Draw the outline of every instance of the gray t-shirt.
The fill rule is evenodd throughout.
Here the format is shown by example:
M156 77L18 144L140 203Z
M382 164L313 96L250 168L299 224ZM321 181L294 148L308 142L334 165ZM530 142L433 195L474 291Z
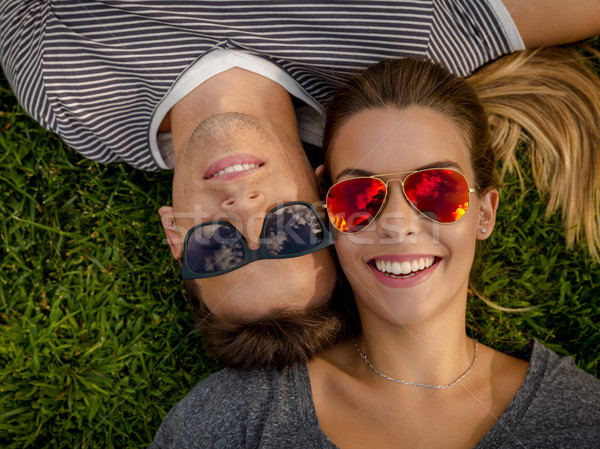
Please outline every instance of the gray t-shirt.
M156 435L151 449L166 448L337 448L320 429L313 402L307 364L300 364L278 371L259 369L246 371L226 369L211 375L198 385L167 414ZM530 367L522 385L506 409L492 428L477 445L475 449L493 448L498 449L600 448L600 380L576 367L571 357L560 357L535 340L512 355L530 361Z

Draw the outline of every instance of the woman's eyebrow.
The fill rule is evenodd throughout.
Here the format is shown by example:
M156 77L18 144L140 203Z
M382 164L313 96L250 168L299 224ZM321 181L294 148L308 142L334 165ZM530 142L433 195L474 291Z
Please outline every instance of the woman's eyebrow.
M448 160L444 160L446 161L439 161L428 164L415 169L415 171L418 171L433 168L453 168L462 171L461 167L456 162Z
M362 169L352 168L345 168L336 176L335 181L344 176L360 177L363 176L372 176L374 173Z
M448 160L443 161L438 161L427 164L406 172L398 172L401 173L408 173L412 171L417 171L424 170L432 168L452 168L462 170L460 166L455 162ZM345 168L339 172L334 181L336 181L340 178L344 176L360 177L363 176L372 176L378 174L363 169L355 168Z

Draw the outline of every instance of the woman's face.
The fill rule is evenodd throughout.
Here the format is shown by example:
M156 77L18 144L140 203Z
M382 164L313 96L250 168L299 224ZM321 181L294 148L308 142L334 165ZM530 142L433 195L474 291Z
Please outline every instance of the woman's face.
M493 228L498 198L497 190L490 191L480 198L477 193L471 193L468 209L461 219L451 224L434 223L417 212L404 198L400 181L391 181L388 185L388 200L377 219L358 234L336 233L336 249L342 267L354 291L363 324L372 319L383 319L391 323L418 324L453 311L464 317L469 272L473 261L476 240L487 238ZM471 188L476 185L467 146L456 125L439 112L421 107L398 110L390 107L385 109L363 111L351 117L339 130L329 154L331 174L334 183L357 176L413 171L425 168L449 168L463 173ZM388 263L410 263L412 271L405 276L386 272ZM391 179L405 179L404 173Z

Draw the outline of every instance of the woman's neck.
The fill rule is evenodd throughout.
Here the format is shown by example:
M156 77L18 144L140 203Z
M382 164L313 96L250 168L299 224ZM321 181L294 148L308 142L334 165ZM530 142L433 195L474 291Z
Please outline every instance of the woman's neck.
M363 323L363 333L355 339L359 349L368 359L371 365L381 373L396 379L432 385L445 385L451 383L465 372L473 362L474 354L474 342L466 336L464 319L454 323L426 324L409 325L405 324L371 326L368 321ZM360 369L364 375L373 376L373 370L367 363ZM358 352L356 359L360 360Z

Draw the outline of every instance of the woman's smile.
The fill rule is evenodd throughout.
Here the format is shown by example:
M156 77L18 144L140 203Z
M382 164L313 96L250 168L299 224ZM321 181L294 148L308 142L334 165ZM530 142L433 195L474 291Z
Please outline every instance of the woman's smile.
M416 259L401 261L386 257L376 258L372 260L375 264L377 270L392 276L405 276L413 275L417 272L430 267L435 262L435 257L431 256L427 256Z
M402 256L394 255L386 255L384 256L378 256L368 261L367 263L377 280L388 287L397 288L408 288L419 284L427 280L433 273L442 259L440 257L429 255L406 255Z

